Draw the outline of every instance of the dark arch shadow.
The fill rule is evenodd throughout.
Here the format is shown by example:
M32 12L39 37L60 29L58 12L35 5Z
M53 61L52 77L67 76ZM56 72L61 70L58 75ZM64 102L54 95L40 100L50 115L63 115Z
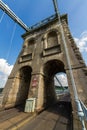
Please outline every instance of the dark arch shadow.
M20 111L24 111L24 107L25 107L26 100L28 97L30 85L31 77L32 68L29 66L26 66L22 67L19 71L19 84L17 93L15 105Z
M57 120L53 129L54 130L59 129L63 127L65 124L66 130L72 130L72 112L71 101L65 100L67 101L62 101L56 100L54 83L54 78L55 74L59 73L63 72L61 73L66 73L65 71L63 62L59 60L52 60L48 61L46 64L45 62L44 69L44 75L45 73L44 81L44 85L45 89L44 93L45 97L44 96L45 100L44 98L45 102L44 103L45 108L49 108L46 110L52 113L56 113L54 114L58 115L58 120ZM67 119L67 123L66 121Z

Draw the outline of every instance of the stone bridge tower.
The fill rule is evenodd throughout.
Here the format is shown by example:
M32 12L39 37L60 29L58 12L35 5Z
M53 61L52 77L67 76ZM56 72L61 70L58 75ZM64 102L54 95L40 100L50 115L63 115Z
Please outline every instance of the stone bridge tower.
M61 36L58 20L55 15L51 17L46 19L41 22L43 24L33 26L31 30L23 35L22 36L24 40L24 43L21 51L19 55L12 71L9 77L3 92L4 98L3 96L2 107L5 107L3 108L13 107L22 103L26 104L25 103L27 98L35 98L35 110L37 111L42 109L48 105L53 103L56 102L56 97L54 89L54 82L53 78L56 73L62 72L66 73L68 81L70 91L72 107L74 112L76 109L74 101L74 96L72 88L71 80L69 74L69 69L66 62L66 58L64 50L63 42ZM66 42L68 47L69 55L73 73L74 78L79 98L83 101L86 106L87 104L87 69L82 57L77 46L76 45L72 37L68 26L67 16L66 14L61 16L61 19L64 31Z

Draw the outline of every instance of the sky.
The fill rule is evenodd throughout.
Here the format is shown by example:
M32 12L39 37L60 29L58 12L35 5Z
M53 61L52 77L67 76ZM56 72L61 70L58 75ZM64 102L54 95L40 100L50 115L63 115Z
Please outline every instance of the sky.
M10 17L3 13L4 12L0 9L0 50L0 87L4 87L6 81L8 76L10 73L16 60L18 55L21 50L23 44L23 40L21 37L21 35L25 33L25 30L23 29L10 18ZM58 3L60 14L68 14L68 22L71 33L75 41L81 52L87 66L87 0L72 0L74 1L68 0L58 0ZM52 0L3 0L3 2L9 6L15 13L19 18L21 18L24 23L29 27L46 18L54 14L54 9ZM64 79L65 81L66 76L63 75Z

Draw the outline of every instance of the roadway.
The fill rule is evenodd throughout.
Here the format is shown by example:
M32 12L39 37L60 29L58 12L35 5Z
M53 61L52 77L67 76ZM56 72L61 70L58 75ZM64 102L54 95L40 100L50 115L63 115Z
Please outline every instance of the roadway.
M20 128L19 130L72 130L72 122L71 107L70 102L59 102L59 103L49 108L36 117L35 119L29 122Z

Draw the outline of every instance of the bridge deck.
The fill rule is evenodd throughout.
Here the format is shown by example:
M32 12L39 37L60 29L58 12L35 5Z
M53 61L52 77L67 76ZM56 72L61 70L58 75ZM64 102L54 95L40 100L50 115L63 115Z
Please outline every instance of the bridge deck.
M23 127L19 129L21 130L72 130L72 121L71 117L72 119L71 112L71 107L69 101L68 103L66 102L61 102L57 104L50 108L46 110L42 113L29 123L29 121L25 126L21 126Z
M33 115L28 113L24 113L22 107L19 107L10 109L0 112L0 130L12 130L13 128L17 128L19 130L30 130L28 129L33 130L72 130L71 112L71 107L69 102L59 102L59 103L55 105L52 107L51 107L43 112L33 120L29 122L29 121L31 117L36 117L34 116ZM20 123L25 121L27 118L28 119L25 123L24 122L25 126L19 125ZM21 126L22 126L22 128L18 127ZM26 122L27 122L29 123L27 124Z
M24 113L22 107L16 107L18 108L13 108L6 110L0 112L0 130L12 130L12 128L18 128L18 125L25 120L32 117L33 115L28 113Z

